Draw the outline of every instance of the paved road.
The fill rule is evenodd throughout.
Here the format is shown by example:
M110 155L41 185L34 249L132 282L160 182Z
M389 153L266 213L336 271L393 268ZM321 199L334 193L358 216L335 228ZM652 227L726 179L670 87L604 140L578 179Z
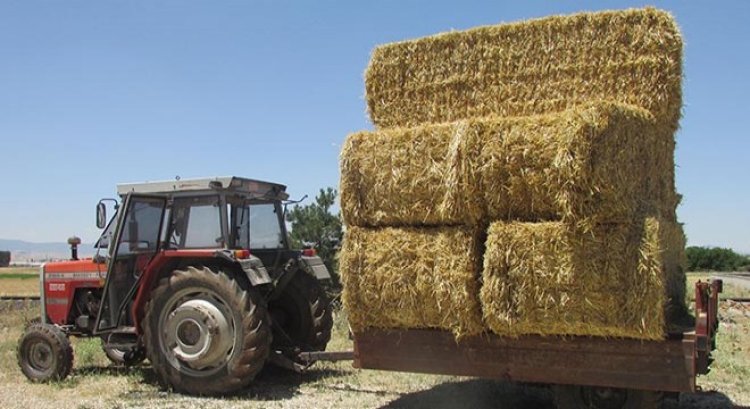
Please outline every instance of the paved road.
M724 273L712 275L714 277L722 279L725 283L743 287L749 289L750 289L750 273L744 272L739 272L737 273Z

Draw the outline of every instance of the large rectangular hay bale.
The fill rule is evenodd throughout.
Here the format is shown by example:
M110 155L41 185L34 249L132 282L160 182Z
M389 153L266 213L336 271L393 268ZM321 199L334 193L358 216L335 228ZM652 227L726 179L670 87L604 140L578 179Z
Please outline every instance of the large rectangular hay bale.
M640 268L661 271L664 278L664 287L667 297L665 316L668 326L682 319L687 310L686 300L686 276L687 260L685 251L686 239L681 223L663 218L650 217L645 220L644 236L641 242L641 261Z
M368 327L381 328L433 328L451 331L458 337L480 333L484 330L478 297L480 284L479 273L481 266L481 233L476 229L461 227L423 228L394 228L372 229L349 227L345 233L344 243L340 256L340 270L343 287L343 300L352 330L356 333Z
M564 110L591 100L611 100L639 106L648 110L661 121L676 129L681 107L682 45L681 35L672 17L666 12L650 8L548 17L516 23L474 28L379 46L375 49L365 74L366 98L371 119L380 128L447 122L492 115L508 117L538 114Z
M479 146L467 146L467 125L462 123L368 132L364 131L349 135L346 140L341 153L341 179L340 184L342 216L348 226L422 226L476 224L484 217L482 203L477 197L475 176L469 156L478 155L467 151Z
M480 121L475 134L477 141L468 143L480 145L478 156L473 159L479 185L475 190L481 193L487 216L490 220L519 220L524 221L559 220L585 228L602 223L617 223L628 222L638 214L668 214L674 211L676 200L674 184L674 141L647 111L632 106L610 103L590 103L560 113L516 118L500 121Z
M664 339L668 314L671 305L684 308L684 290L677 290L678 284L684 288L685 282L678 257L684 242L676 239L682 229L677 223L648 218L637 223L604 225L584 233L560 222L530 223L493 223L489 228L484 259L483 284L480 295L485 322L497 334L515 336L526 334L630 337L644 339Z
M636 107L606 102L593 102L560 113L510 118L486 117L450 123L356 133L347 138L341 156L341 202L343 218L348 225L371 226L480 224L487 220L562 220L583 226L631 220L634 214L672 214L677 203L674 188L674 141L647 111Z

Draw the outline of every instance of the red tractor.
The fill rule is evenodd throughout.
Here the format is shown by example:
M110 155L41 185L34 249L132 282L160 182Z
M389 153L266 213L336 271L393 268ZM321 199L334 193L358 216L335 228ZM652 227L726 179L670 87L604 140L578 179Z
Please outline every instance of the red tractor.
M163 386L188 394L224 394L247 386L268 361L293 365L301 352L324 351L331 335L332 311L319 281L331 278L327 269L312 249L298 251L290 248L284 217L287 194L283 185L236 177L187 180L118 185L119 201L104 198L97 206L97 227L105 229L95 247L107 255L79 261L72 240L73 260L45 264L41 269L41 320L28 326L18 346L18 362L24 374L32 381L60 380L69 375L74 357L68 336L101 337L106 354L114 361L131 365L148 358ZM106 201L115 201L115 216L106 224Z

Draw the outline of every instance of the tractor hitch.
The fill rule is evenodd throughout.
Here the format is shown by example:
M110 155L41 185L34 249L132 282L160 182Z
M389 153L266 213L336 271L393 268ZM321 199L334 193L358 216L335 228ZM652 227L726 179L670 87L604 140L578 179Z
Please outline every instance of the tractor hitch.
M315 363L319 361L333 362L342 361L352 361L354 358L354 351L321 351L299 352L294 358L290 358L281 351L274 351L269 358L269 362L279 367L299 373L304 373Z

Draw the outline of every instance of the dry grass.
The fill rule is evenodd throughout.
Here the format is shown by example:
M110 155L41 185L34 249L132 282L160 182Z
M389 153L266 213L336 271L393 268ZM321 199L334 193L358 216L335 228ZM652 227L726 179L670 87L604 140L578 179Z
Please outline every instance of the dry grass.
M39 267L4 267L0 269L0 279L4 275L34 275L38 276L39 272Z
M57 409L62 408L256 408L351 408L386 407L391 404L400 407L426 407L418 403L424 400L440 402L432 407L454 407L462 402L474 402L476 407L490 407L498 397L511 402L538 401L537 397L525 397L523 388L486 381L473 381L463 378L442 376L355 370L349 362L316 364L307 374L299 375L269 367L245 390L233 396L209 398L184 396L161 390L148 364L128 369L110 365L101 351L98 339L75 340L74 344L76 360L72 375L65 381L55 384L33 384L27 381L16 365L15 348L25 322L39 313L35 305L0 313L0 408L15 408ZM345 315L339 311L336 316L333 337L328 350L352 349L347 336L348 328ZM429 392L436 387L435 393Z
M74 408L222 408L405 408L443 409L465 407L480 409L553 408L550 393L544 389L520 386L495 381L443 376L352 369L349 362L316 364L308 374L296 375L269 368L246 390L235 396L223 398L200 398L183 396L160 390L148 365L127 369L110 366L100 349L98 339L75 342L76 362L72 377L60 384L31 384L23 376L15 363L15 347L25 322L39 313L36 305L12 309L0 308L0 407L47 409ZM750 369L750 313L737 313L737 306L722 303L721 312L723 320L719 334L717 358L712 373L699 379L699 384L712 392L682 395L680 404L670 404L666 408L705 409L731 408L732 404L750 406L750 391L746 380ZM338 311L329 350L351 349L351 343L347 338L346 316ZM731 286L727 286L728 294L736 290Z
M750 305L730 301L721 303L720 312L721 325L717 338L718 349L715 353L715 361L712 366L712 372L706 376L702 383L705 389L723 392L731 392L731 396L736 397L738 403L742 402L745 406L750 406L750 354ZM732 286L728 286L731 292Z
M481 27L379 46L374 51L365 75L366 97L371 119L380 128L447 122L493 115L509 117L561 111L592 100L609 100L632 104L646 109L676 130L681 108L682 40L673 18L663 10L643 9L556 16L509 24Z
M394 228L372 229L350 227L346 232L343 248L340 254L340 271L344 288L343 299L352 329L356 332L367 327L388 328L436 328L449 330L458 336L476 334L484 330L477 295L479 291L480 246L481 240L477 230L470 228Z
M39 296L39 282L35 279L22 279L14 278L12 279L0 279L0 296Z
M478 225L496 220L562 220L584 228L598 223L629 222L638 214L660 214L673 220L677 200L674 190L674 139L648 112L635 107L604 102L593 102L561 113L504 119L492 117L442 124L356 133L348 137L341 154L341 193L342 213L347 225L363 226Z
M9 267L7 268L0 268L0 296L39 296L39 269L26 267Z

